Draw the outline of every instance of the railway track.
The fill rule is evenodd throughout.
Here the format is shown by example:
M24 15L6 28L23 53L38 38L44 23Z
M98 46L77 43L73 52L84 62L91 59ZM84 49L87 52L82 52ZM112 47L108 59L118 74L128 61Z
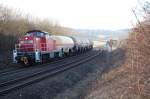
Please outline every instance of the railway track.
M11 71L16 70L16 68L10 67L12 68L8 68L0 71L0 75L3 74L4 74Z
M42 64L39 66L33 67L25 68L22 70L23 69L19 70L12 71L9 73L6 74L8 75L1 75L0 78L1 76L0 80L0 83L12 80L18 78L29 75L31 75L35 72L39 72L43 70L52 69L50 68L55 68L57 64L59 66L61 64L71 63L87 55L88 54L93 54L93 52L88 52L90 53L87 53L77 56L70 57L62 60L57 61L57 62L46 64Z
M40 67L43 68L43 66L56 64L62 62L67 59L70 59L78 57L78 56L86 54L87 53L83 53L83 54L74 55L69 57L65 57L60 59L55 59L51 62L47 62L47 63L41 65L41 64L34 66L26 68L28 67L21 67L17 66L19 67L14 67L6 69L7 70L0 71L0 77L10 74L16 73L19 72L25 71L29 69L40 68Z
M25 76L11 80L2 82L0 84L0 95L4 95L4 94L16 89L18 89L18 88L26 86L35 82L39 81L48 77L50 77L62 72L77 66L79 66L79 65L84 63L99 55L99 52L95 53L94 52L94 56L93 54L85 55L84 57L76 59L76 60L71 62L62 64L60 66L60 64L52 68L43 69L34 73L33 73L30 75Z
M20 67L19 66L17 67L8 68L10 68L0 71L0 77L8 74L11 74L16 72L20 72L30 68L35 68L35 67L32 66L32 67L22 67L20 66ZM53 62L45 63L45 65L48 65L48 64L53 64L53 63L61 62L61 61L65 60L66 58L68 58L68 57L62 58L58 60L53 60ZM41 65L36 65L36 67ZM75 56L72 56L72 57L75 57ZM69 57L70 58L70 57Z

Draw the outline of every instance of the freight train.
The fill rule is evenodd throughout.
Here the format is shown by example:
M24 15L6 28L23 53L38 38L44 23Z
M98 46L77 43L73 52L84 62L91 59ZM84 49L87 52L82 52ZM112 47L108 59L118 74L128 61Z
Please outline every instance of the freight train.
M84 52L92 49L93 47L93 42L90 40L86 38L82 39L78 37L65 36L61 36L51 35L47 32L46 32L39 30L33 30L26 32L25 36L21 37L17 42L15 45L15 49L13 51L13 62L18 63L20 63L28 66L32 64L33 63L42 63L46 61L46 60L50 60L54 58L63 57L69 56L70 55Z

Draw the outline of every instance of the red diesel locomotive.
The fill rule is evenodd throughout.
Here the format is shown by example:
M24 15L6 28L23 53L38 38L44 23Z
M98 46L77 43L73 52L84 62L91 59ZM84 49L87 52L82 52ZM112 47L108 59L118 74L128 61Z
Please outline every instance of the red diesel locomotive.
M40 63L53 58L59 57L63 57L70 54L80 52L86 51L92 49L93 45L92 41L91 41L87 39L82 39L75 37L61 36L49 35L49 33L41 31L42 30L31 30L33 31L28 31L24 37L20 38L15 46L15 50L13 50L13 62L18 63L24 64L25 65L29 65L33 63Z

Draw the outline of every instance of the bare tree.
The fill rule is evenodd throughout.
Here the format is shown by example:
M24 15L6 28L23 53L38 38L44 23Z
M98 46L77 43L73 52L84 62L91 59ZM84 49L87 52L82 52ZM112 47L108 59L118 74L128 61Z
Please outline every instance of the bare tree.
M50 19L44 19L42 20L38 18L34 17L30 15L21 13L21 11L15 9L11 9L0 5L0 50L12 50L16 41L19 37L23 36L26 31L34 29L40 29L44 31L46 31L52 34L63 34L63 35L68 33L72 30L61 27L57 22L56 22Z

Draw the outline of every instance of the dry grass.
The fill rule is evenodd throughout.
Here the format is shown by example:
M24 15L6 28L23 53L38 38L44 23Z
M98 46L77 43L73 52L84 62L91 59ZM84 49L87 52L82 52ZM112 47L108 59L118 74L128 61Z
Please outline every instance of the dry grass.
M119 67L115 69L110 71L110 72L103 74L101 80L102 78L104 82L108 82L114 79L116 79L114 78L120 75L124 72L124 69L121 67Z
M91 94L87 96L87 99L150 99L150 65L149 67L150 61L150 14L150 10L147 10L146 16L144 21L139 24L132 30L125 46L123 46L126 51L126 60L124 64L120 67L111 71L108 73L103 75L102 78L96 84L97 87L95 91L91 92ZM150 3L148 3L149 5L150 7Z

